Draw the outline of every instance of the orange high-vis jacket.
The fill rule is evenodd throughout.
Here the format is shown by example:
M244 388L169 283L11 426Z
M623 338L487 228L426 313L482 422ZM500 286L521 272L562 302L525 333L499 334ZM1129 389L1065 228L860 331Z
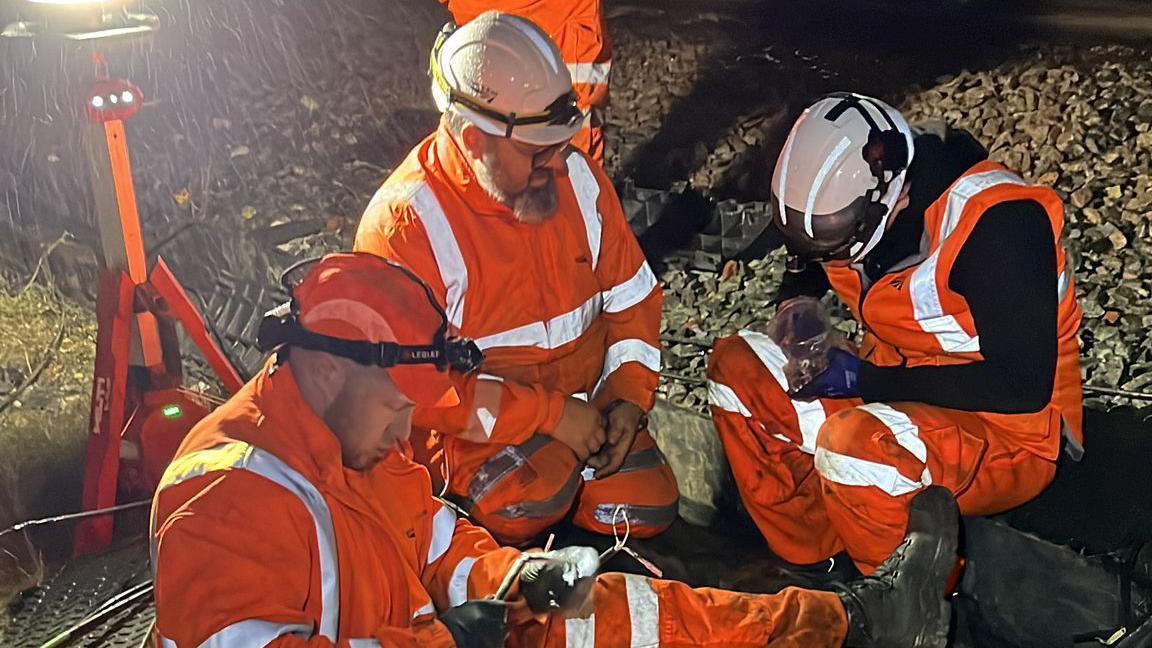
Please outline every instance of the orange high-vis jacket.
M358 638L383 646L448 647L455 645L446 627L436 620L436 612L494 592L519 552L498 547L486 531L463 520L433 497L428 472L397 451L363 474L343 468L338 440L302 401L289 363L277 367L274 357L260 374L192 430L164 475L154 500L152 532L158 631L163 638L179 647L209 645L248 646L345 646Z
M508 208L492 199L478 184L456 143L442 125L407 157L375 195L361 220L354 249L377 254L407 266L428 283L457 331L476 341L486 355L481 376L469 378L461 388L461 406L443 409L417 408L413 424L479 442L518 445L537 432L550 433L558 423L565 397L584 392L600 408L618 399L634 403L647 412L652 406L661 362L659 345L662 293L626 221L618 198L606 174L582 152L568 149L563 172L557 173L558 206L554 217L540 224L521 224Z
M1058 295L1058 354L1054 388L1049 406L1034 414L981 414L990 424L1012 438L1015 445L1050 461L1059 455L1061 431L1075 447L1083 444L1078 332L1082 313L1076 301L1073 273L1060 242L1063 230L1063 204L1051 188L1029 184L999 164L986 161L973 166L925 211L924 219L931 252L923 262L887 275L884 280L863 291L860 277L853 268L824 266L833 288L866 332L860 355L877 366L918 366L962 364L981 361L979 333L964 297L950 289L948 282L954 263L982 214L998 203L1031 199L1047 210L1056 242L1058 281L1052 288Z
M440 0L450 11L456 24L463 25L485 11L496 10L515 15L531 20L550 36L557 45L570 73L581 107L586 110L592 107L605 108L608 102L608 86L611 67L611 45L602 10L602 0Z

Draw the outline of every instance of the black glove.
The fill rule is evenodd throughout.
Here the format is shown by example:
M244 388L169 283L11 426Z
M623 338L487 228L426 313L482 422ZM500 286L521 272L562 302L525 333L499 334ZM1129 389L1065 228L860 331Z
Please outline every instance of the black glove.
M439 620L449 629L457 648L500 648L504 646L507 634L506 623L506 605L503 601L489 600L472 600L447 610L439 616Z
M519 576L520 592L534 614L539 614L558 611L566 612L580 610L591 591L591 585L599 564L599 556L593 548L573 546L545 553L528 561Z

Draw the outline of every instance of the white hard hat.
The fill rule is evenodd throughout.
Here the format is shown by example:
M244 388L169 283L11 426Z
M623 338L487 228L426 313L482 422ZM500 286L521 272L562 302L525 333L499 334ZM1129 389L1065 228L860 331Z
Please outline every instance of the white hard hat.
M858 260L872 250L882 237L895 204L899 198L914 151L913 134L905 119L895 108L879 100L854 93L838 93L820 99L804 111L791 130L776 164L772 181L774 219L794 260Z
M529 20L497 11L487 11L461 27L446 26L433 49L430 62L433 95L440 112L454 111L488 134L515 139L532 145L547 146L568 140L579 131L586 117L577 105L569 72L556 46L546 33Z

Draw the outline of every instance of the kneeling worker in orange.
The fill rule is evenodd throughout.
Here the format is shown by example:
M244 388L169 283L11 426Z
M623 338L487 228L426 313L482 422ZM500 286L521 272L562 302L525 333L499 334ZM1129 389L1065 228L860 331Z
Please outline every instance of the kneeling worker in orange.
M444 115L439 128L412 151L377 192L361 220L354 248L403 263L430 285L455 331L473 339L486 352L485 373L462 387L462 406L448 410L416 409L415 427L434 430L443 443L449 496L505 544L525 543L568 515L587 530L608 533L618 510L626 515L635 536L648 537L668 528L677 513L678 491L673 474L645 427L645 413L652 407L660 364L659 335L662 293L625 219L614 188L601 168L567 143L583 122L567 68L549 37L530 21L509 14L486 12L438 41L432 55L433 94Z
M425 287L403 268L371 255L337 254L295 269L287 282L293 300L266 315L260 343L276 351L260 374L190 432L163 478L153 505L152 543L158 630L165 646L376 646L494 648L498 646L804 646L942 646L950 615L943 588L956 551L958 519L952 497L937 488L915 501L906 541L874 577L848 584L840 594L789 588L776 595L741 594L622 574L593 575L600 563L594 550L580 546L532 555L501 601L492 597L525 553L497 546L487 532L459 518L432 493L428 472L405 454L414 405L448 405L458 397L445 369L470 370L481 357L468 340L445 338L448 321Z
M1081 317L1061 239L1064 211L1053 189L1028 183L1001 165L986 160L987 153L967 132L910 127L897 110L873 98L841 93L817 101L798 119L784 145L772 181L774 216L791 255L778 302L802 295L818 297L833 289L865 334L858 355L835 348L828 353L828 369L805 384L789 384L784 351L767 335L749 331L717 341L709 366L711 408L745 504L776 554L797 564L816 563L845 550L864 572L874 569L901 540L911 498L932 483L953 491L964 514L981 515L1004 511L1032 499L1052 481L1062 445L1074 458L1082 453L1080 381L1077 332Z
M572 139L572 145L585 152L599 164L603 164L605 154L602 127L609 100L609 83L612 61L611 43L603 14L603 0L440 0L450 11L456 24L463 25L488 10L496 10L517 15L532 21L548 34L556 44L571 77L578 104L587 116L585 124Z

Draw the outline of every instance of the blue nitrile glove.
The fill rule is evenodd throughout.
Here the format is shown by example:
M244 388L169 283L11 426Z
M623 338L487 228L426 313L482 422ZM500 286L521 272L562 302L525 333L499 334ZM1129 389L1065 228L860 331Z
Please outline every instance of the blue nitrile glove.
M796 400L814 400L820 398L848 398L858 396L858 379L861 362L859 358L853 354L838 348L834 347L828 351L828 365L826 369L800 388L789 392L789 396Z

